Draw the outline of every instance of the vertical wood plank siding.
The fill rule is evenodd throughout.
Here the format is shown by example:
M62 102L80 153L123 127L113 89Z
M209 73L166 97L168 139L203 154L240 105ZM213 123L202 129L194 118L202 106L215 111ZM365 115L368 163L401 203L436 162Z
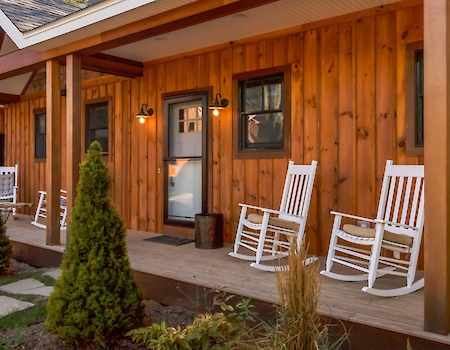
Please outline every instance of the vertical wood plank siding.
M268 207L278 208L288 161L292 159L297 163L307 163L318 159L319 165L307 228L307 237L311 253L326 255L332 222L329 210L337 210L367 216L375 216L385 161L391 159L400 164L415 164L423 162L423 158L407 157L405 151L405 44L423 39L423 7L417 6L394 12L333 24L293 34L238 45L234 44L229 48L147 65L143 79L119 79L103 83L100 78L91 86L83 88L82 100L105 96L113 97L113 152L107 162L113 182L111 192L112 199L130 229L163 232L163 107L162 94L195 89L211 88L210 101L219 92L230 101L230 106L222 111L219 117L210 116L210 183L209 211L224 213L224 234L226 242L233 242L240 211L238 203L242 202ZM278 66L291 65L291 159L233 159L232 125L235 107L232 74ZM45 189L45 166L34 159L34 109L44 106L44 98L35 94L35 98L25 95L22 102L5 106L6 160L7 165L20 164L19 200L37 203L39 189ZM134 116L144 102L156 112L142 126ZM63 167L63 184L67 175Z

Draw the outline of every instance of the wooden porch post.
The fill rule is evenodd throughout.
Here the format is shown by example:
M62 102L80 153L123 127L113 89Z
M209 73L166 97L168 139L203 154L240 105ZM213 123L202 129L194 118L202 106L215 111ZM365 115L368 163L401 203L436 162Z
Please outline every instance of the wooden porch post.
M424 330L441 334L448 334L450 330L450 164L450 16L450 2L446 0L424 0L424 70L425 74L424 83L425 106L424 111L425 116L424 129L425 145L424 149L425 161L425 229L424 235L425 263L425 315Z
M71 54L66 56L66 93L67 119L66 123L67 133L66 151L67 173L66 179L67 195L67 224L71 219L71 211L75 202L76 192L76 188L79 178L79 165L81 162L81 58L79 55ZM67 226L66 237L66 242L69 243L70 237L70 230Z
M60 79L60 63L56 60L48 60L46 64L46 139L47 158L46 160L46 180L47 202L46 245L60 245L60 225L59 221L60 213L60 199L61 177L62 172L61 167L61 129L62 125L61 120L61 113L60 92L61 88Z

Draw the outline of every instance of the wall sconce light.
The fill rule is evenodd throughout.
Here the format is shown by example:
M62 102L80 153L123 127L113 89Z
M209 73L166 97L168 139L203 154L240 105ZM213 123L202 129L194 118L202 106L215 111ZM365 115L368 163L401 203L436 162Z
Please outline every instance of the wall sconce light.
M152 108L148 108L147 104L143 103L145 104L142 104L140 112L135 116L138 118L139 118L140 123L144 123L146 119L150 116L152 116L154 112Z
M220 93L217 93L213 104L209 106L209 109L213 110L213 115L216 116L219 114L219 110L223 109L228 106L228 100L226 99L222 99L222 97Z

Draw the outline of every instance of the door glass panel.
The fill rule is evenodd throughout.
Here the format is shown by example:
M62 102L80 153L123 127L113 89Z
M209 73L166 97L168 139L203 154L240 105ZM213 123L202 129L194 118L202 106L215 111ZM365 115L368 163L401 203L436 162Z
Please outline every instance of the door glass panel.
M169 145L167 165L167 214L166 216L169 221L182 221L193 222L196 214L202 212L202 139L203 121L202 100L197 100L170 104L169 110Z
M176 159L178 160L168 162L168 173L169 177L168 182L168 220L193 220L196 214L202 211L201 205L202 183L202 164L201 159Z

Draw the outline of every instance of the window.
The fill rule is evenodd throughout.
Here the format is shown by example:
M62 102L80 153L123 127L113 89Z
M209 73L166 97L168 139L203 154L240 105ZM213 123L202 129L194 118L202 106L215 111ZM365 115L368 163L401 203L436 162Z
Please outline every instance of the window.
M35 122L35 159L46 159L46 114L45 110L37 110L34 112Z
M178 113L179 115L179 133L194 132L202 132L202 107L187 107L189 108L180 109Z
M423 156L424 138L424 61L423 42L417 42L406 45L406 87L405 91L406 95L406 154L409 156Z
M102 148L102 155L109 155L110 137L110 126L111 104L110 98L103 98L85 102L85 150L87 151L94 140L97 140L100 144Z
M239 136L235 146L235 158L266 158L289 157L290 139L290 124L289 79L288 69L272 69L250 73L246 73L242 76L238 75L234 77L238 95L238 106L236 128L234 134Z

